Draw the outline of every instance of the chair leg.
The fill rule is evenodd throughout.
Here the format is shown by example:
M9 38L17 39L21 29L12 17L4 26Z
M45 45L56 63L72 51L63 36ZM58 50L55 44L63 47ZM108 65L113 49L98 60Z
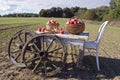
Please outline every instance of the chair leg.
M98 71L100 71L99 61L98 52L96 54L96 62Z

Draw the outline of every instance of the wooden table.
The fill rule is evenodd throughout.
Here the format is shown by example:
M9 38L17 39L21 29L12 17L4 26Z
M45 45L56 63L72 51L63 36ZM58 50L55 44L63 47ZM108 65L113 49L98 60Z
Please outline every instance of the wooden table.
M79 51L78 58L77 62L76 67L79 67L77 68L81 67L81 63L84 55L84 43L87 39L88 41L89 33L88 32L84 32L78 35L69 34L69 33L65 31L64 34L49 34L51 35L55 35L59 37L64 44L70 44L74 45L79 46ZM36 31L37 34L44 33L42 32Z

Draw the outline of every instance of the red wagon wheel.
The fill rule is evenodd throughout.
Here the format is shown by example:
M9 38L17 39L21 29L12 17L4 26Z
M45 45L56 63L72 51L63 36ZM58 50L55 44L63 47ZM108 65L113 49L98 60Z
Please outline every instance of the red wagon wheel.
M22 49L25 43L32 37L33 37L33 32L26 30L21 30L16 33L16 34L11 37L8 47L8 53L9 57L13 64L15 64L17 66L21 67L25 67L25 65L22 61L21 54Z
M31 70L32 70L32 72L42 75L47 76L52 76L60 72L64 66L65 64L65 56L66 50L63 44L60 40L60 39L55 36L54 36L47 34L39 34L41 35L36 35L38 36L34 37L27 42L23 48L22 55L23 53L23 60L25 64L27 67L28 68ZM30 48L29 50L26 48Z

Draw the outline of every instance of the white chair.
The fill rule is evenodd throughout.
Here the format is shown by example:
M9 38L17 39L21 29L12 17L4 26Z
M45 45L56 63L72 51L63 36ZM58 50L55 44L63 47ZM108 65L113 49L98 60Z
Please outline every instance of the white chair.
M95 54L96 56L96 62L98 71L100 71L99 62L98 51L101 38L102 35L108 23L108 21L105 21L100 27L98 31L98 33L97 38L93 41L85 41L84 48L87 49L89 54ZM86 53L86 52L85 51L85 53Z

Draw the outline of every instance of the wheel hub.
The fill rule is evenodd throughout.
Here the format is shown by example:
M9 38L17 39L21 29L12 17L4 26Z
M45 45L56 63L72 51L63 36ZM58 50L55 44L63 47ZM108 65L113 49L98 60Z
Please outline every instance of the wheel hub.
M23 46L24 45L19 45L19 49L22 50Z
M44 51L41 51L39 54L39 56L43 58L45 61L47 59L47 55L48 53Z
M45 57L45 51L44 53L43 51L39 53L39 56L43 57L44 55Z

